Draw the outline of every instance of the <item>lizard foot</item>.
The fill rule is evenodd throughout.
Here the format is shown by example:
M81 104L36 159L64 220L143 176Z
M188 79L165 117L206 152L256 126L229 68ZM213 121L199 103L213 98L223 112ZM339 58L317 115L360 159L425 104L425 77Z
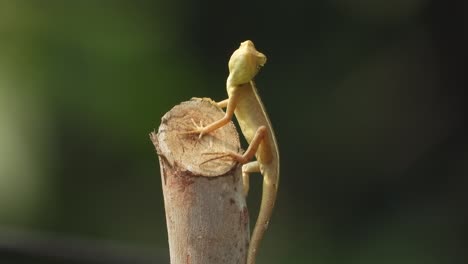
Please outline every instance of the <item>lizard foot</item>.
M198 124L195 122L193 118L191 118L192 123L193 125L193 129L185 132L181 132L177 134L183 135L198 134L199 134L199 139L201 139L205 133L204 130L205 126L204 128L202 121L200 119L200 123Z
M230 158L242 164L246 163L246 162L245 158L241 155L237 153L228 151L230 152L214 152L202 153L202 155L217 155L217 156L204 161L199 165L202 165L211 161L226 158Z

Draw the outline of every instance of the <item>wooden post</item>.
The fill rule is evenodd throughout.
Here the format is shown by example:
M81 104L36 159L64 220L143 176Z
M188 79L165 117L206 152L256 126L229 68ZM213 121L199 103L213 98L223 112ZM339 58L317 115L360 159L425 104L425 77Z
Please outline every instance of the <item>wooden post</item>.
M193 121L205 125L222 118L225 114L208 99L192 98L193 99L176 106L164 115L157 134L153 132L150 137L156 149L159 158L165 207L171 264L245 264L248 247L249 235L249 217L242 186L241 167L235 162L230 159L219 159L203 163L214 155L204 155L211 152L240 151L240 145L235 126L231 123L201 138L196 134L180 134L194 128Z

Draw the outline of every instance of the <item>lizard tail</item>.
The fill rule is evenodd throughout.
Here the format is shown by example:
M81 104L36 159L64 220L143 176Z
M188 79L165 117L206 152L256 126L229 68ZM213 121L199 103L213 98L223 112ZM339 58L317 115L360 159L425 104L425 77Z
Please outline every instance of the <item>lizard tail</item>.
M251 238L248 251L247 260L247 264L255 264L256 255L261 241L267 228L268 228L269 220L272 214L276 198L277 188L277 184L264 180L263 184L262 195L262 201L260 207L259 215L256 222Z

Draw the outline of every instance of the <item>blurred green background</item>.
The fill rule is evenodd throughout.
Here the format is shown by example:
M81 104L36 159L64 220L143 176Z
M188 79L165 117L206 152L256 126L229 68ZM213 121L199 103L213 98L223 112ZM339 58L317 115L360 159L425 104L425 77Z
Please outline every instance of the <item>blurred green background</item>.
M256 80L279 141L282 159L281 183L277 206L259 255L259 263L467 263L468 215L466 202L468 197L467 82L468 8L464 1L397 0L247 1L21 1L0 0L0 258L13 263L87 263L121 263L164 263L168 263L168 247L158 162L147 133L157 128L163 114L173 106L194 96L220 100L226 98L225 83L228 58L243 40L251 39L269 60ZM261 176L254 177L249 198L251 221L255 221L261 190Z

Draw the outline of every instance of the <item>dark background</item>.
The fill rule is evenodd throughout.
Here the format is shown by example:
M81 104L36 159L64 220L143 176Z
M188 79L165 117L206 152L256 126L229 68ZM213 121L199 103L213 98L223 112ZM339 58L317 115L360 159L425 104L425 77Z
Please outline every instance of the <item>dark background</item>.
M246 39L253 40L258 50L266 54L269 60L256 80L279 141L282 160L281 182L276 210L259 253L259 263L466 263L468 259L468 193L467 87L468 8L464 1L387 0L257 1L0 1L0 258L17 263L125 263L168 263L168 248L158 163L148 133L159 126L160 118L173 106L194 96L226 99L225 83L229 55ZM252 221L256 218L261 188L259 176L254 177L249 198Z

